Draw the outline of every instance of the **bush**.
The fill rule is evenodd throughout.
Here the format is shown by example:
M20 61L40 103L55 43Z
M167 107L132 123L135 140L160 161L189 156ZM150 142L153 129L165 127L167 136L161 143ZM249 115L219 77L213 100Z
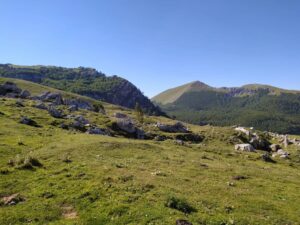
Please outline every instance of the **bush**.
M189 214L196 211L195 208L190 205L186 200L177 198L175 197L169 197L165 205L167 207L178 210L187 214Z

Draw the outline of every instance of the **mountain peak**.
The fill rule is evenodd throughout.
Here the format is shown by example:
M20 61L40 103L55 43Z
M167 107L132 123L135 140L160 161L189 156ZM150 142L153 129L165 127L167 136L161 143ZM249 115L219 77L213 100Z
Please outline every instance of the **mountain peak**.
M202 82L197 80L198 81L195 81L191 83L191 87L196 88L210 88L210 86Z
M212 90L213 88L204 83L200 81L195 81L182 85L181 86L169 89L156 96L152 98L153 101L160 104L166 104L175 102L177 99L181 97L184 93L189 92L195 92L199 91Z

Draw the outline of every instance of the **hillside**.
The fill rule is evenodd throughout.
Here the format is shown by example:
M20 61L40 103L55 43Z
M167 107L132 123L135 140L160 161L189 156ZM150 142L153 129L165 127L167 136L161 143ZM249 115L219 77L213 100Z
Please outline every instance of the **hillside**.
M290 154L286 157L278 157L272 150L238 151L234 149L234 144L251 143L243 133L243 129L238 130L230 127L218 127L183 124L179 125L176 121L162 117L145 115L143 122L139 120L135 111L40 85L26 81L2 78L0 82L0 159L0 224L110 224L114 225L137 224L250 224L270 225L299 224L300 184L300 162L299 141L293 140L298 136L288 137L292 141L285 147L281 141L281 136L254 131L253 136L259 134L259 143L279 144ZM79 106L86 106L85 102L103 106L102 111L87 107L75 109L69 105L70 99L76 99L72 104L80 102ZM55 108L63 115L58 118L51 113ZM49 90L47 95L41 93Z
M286 90L266 85L254 84L236 88L214 88L199 82L194 82L179 87L168 90L154 97L152 101L159 105L164 111L180 120L196 124L209 124L221 126L228 126L238 124L245 126L252 126L258 129L283 133L300 134L300 91Z
M76 68L67 68L51 66L23 66L8 64L0 64L0 77L16 78L38 83L47 86L66 91L71 92L90 97L95 99L130 108L134 108L137 102L141 106L146 113L157 115L161 115L163 114L159 108L153 105L151 101L147 97L143 95L141 91L130 82L118 76L107 76L103 73L91 68L86 68L82 67Z

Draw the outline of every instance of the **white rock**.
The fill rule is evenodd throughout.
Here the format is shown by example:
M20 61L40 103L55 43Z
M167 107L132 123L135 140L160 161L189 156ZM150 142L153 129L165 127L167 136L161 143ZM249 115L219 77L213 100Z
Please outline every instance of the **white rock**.
M255 150L251 144L238 144L236 145L235 146L235 150L241 151L254 152Z

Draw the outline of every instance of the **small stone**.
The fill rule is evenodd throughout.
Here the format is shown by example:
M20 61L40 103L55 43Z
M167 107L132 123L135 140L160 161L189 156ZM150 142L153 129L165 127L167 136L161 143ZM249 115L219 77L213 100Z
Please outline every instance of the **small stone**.
M186 220L180 219L178 220L176 220L176 225L194 225L192 223Z

